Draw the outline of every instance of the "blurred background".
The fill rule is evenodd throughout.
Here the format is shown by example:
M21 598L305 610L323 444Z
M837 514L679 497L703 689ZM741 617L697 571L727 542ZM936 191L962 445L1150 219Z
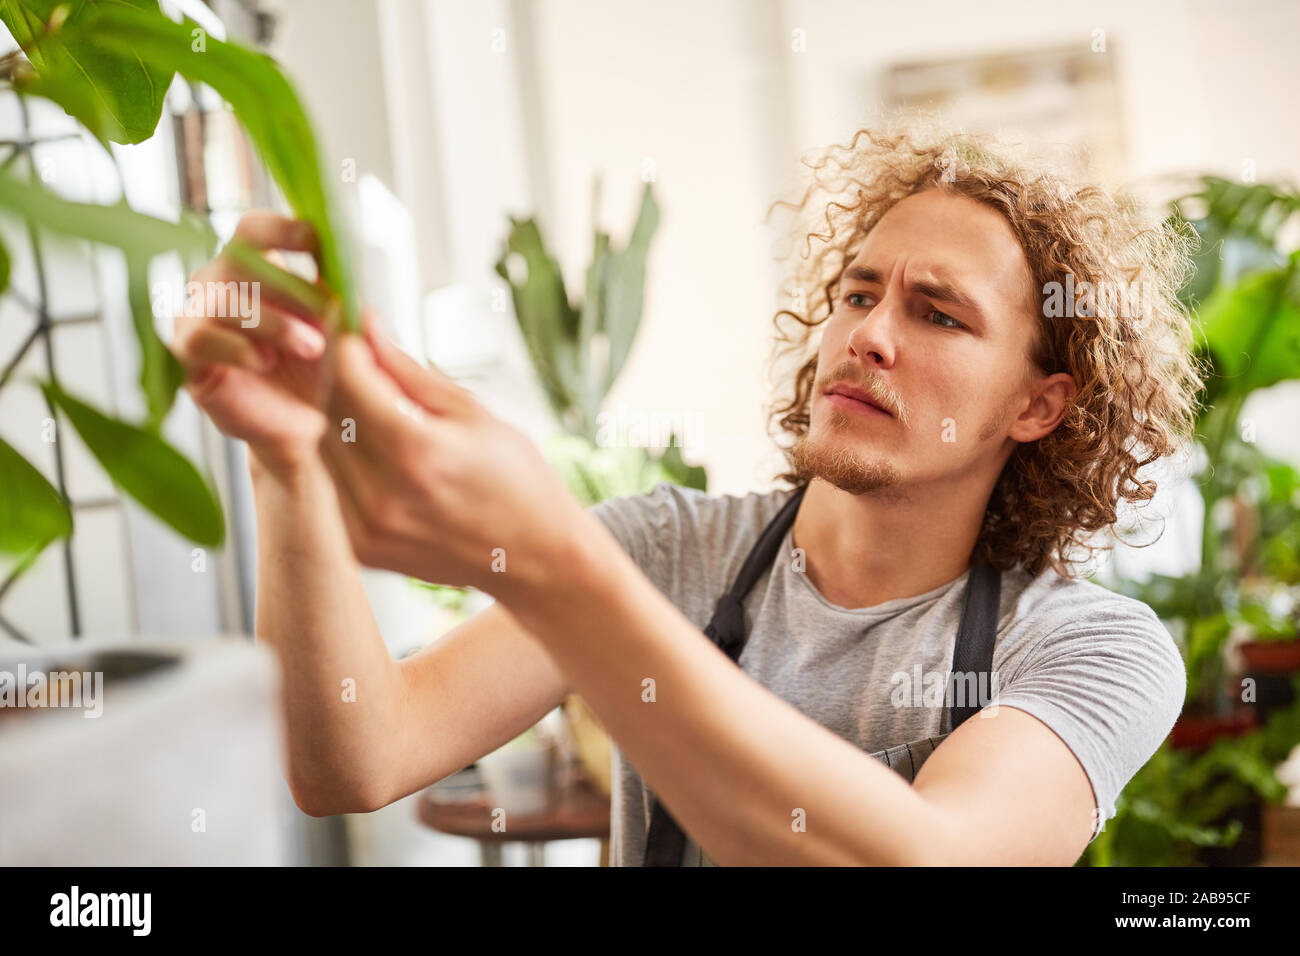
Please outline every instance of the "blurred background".
M764 221L769 205L796 187L803 152L840 141L901 105L935 108L957 125L1026 139L1108 187L1127 186L1207 238L1193 295L1225 327L1247 322L1280 357L1272 374L1224 392L1205 447L1171 468L1151 512L1164 518L1164 535L1151 548L1118 548L1097 579L1148 601L1169 624L1189 660L1189 720L1137 779L1085 862L1104 864L1300 862L1300 721L1295 700L1300 365L1294 260L1300 144L1295 47L1300 8L1286 0L1121 2L892 5L814 0L662 0L654 5L583 0L191 0L162 7L192 17L212 33L270 52L295 84L318 133L322 166L349 221L361 290L405 349L438 364L541 443L587 503L672 480L728 495L770 489L782 461L765 427L772 317L783 301L779 235ZM124 268L112 249L44 236L34 257L20 221L1 222L14 278L0 305L0 414L7 440L68 497L77 531L0 586L0 650L16 653L72 639L197 641L252 632L256 535L243 449L214 431L182 393L162 432L214 481L228 520L224 546L198 549L120 491L74 436L56 445L41 439L42 394L19 380L51 365L84 396L127 420L143 415ZM184 206L205 214L224 240L244 209L281 203L238 122L211 89L176 79L153 137L106 152L52 103L0 93L0 137L58 194L89 203L126 198L134 209L174 220ZM419 793L372 814L316 819L301 814L278 784L280 861L370 864L598 863L608 748L580 700L573 699L511 753L553 752L582 770L583 812L552 814L530 842L478 840L467 809L486 779L534 766L523 759L446 782L438 798ZM539 333L508 256L541 250L577 310L602 231L631 296L609 306L604 343L552 341ZM365 572L374 611L395 657L416 651L487 602L484 596L423 587L395 575ZM595 391L551 375L563 347L607 351ZM159 258L149 272L158 332L168 334L167 292L185 273L179 258ZM598 412L623 422L661 424L677 443L597 434ZM1242 674L1260 696L1240 707ZM1277 280L1278 297L1262 296L1260 282Z

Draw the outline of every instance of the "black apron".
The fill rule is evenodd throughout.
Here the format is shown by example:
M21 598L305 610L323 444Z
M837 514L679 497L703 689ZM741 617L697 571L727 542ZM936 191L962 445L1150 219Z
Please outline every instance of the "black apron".
M978 674L976 688L988 688L1001 596L1001 576L999 570L981 560L973 561L966 586L949 681L950 701L965 698L956 692L954 684L958 674ZM800 488L769 523L745 560L729 591L720 598L705 634L737 664L748 636L743 601L761 575L769 572L786 533L792 525L806 488ZM945 732L936 737L903 744L870 754L911 781L922 763L946 736L981 708L975 703L947 706L944 715ZM661 802L652 793L653 811L647 835L643 866L681 866L687 836Z

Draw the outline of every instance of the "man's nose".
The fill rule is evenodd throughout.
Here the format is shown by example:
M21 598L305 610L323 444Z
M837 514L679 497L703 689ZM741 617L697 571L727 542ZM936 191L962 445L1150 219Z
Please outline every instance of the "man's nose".
M881 368L891 368L896 360L900 323L904 316L901 298L892 291L886 293L877 304L872 307L851 330L848 341L849 351L860 361L870 366Z

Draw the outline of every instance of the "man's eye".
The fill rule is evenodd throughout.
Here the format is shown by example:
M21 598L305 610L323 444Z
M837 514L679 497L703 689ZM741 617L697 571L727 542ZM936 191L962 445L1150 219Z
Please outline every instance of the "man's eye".
M871 299L869 295L865 293L850 293L845 297L845 301L852 307L866 307L867 302L859 301L854 301L857 300Z
M939 316L942 320L946 320L946 323L940 322L942 327L951 328L964 328L963 324L951 316L934 308L929 314L933 320L933 316Z

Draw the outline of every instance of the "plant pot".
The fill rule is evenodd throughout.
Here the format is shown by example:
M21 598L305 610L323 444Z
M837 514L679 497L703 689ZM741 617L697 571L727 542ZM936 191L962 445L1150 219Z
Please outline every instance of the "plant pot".
M476 764L494 806L503 809L507 815L531 815L545 812L557 805L560 799L560 760L559 749L553 741L546 741L534 746L505 746L481 758Z
M1281 641L1250 641L1242 643L1238 648L1248 671L1257 673L1278 674L1287 674L1300 671L1300 637Z
M564 709L573 741L581 763L594 787L606 798L610 798L612 793L612 747L610 737L579 695L572 694L565 700Z
M1169 735L1169 745L1176 748L1201 749L1209 747L1217 738L1241 736L1258 726L1258 714L1254 708L1239 708L1224 715L1189 713L1185 712L1178 717Z
M1245 676L1254 681L1255 705L1261 725L1266 723L1273 712L1291 707L1295 699L1295 692L1292 676L1288 674L1248 671Z
M279 750L283 738L277 668L270 652L241 638L175 642L82 640L35 648L3 648L0 656L0 731L0 865L118 866L281 865L285 862L283 811L286 805ZM17 686L37 687L42 682L69 692L57 707L15 703Z
M1263 800L1256 799L1234 807L1213 822L1216 827L1225 826L1234 821L1241 821L1242 828L1236 841L1230 846L1197 848L1196 859L1207 866L1223 867L1256 865L1263 857Z

